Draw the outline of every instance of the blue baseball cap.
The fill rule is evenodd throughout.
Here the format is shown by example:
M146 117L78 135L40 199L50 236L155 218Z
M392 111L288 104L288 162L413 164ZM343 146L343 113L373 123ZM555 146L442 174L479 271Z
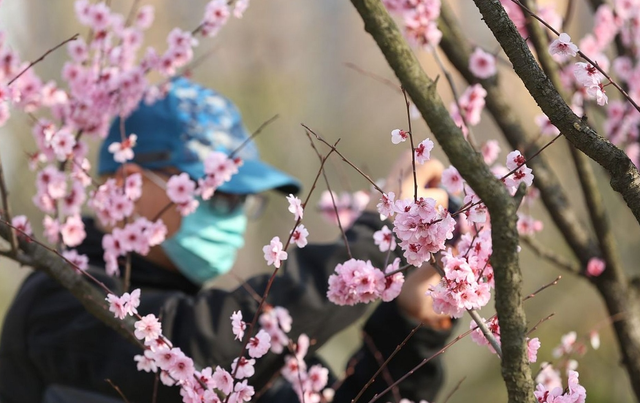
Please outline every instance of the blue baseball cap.
M132 162L151 170L166 167L174 167L196 180L205 176L204 161L211 151L220 151L230 154L250 137L243 125L239 112L231 101L212 90L196 84L185 78L181 77L172 80L170 90L164 98L150 105L141 102L138 107L125 121L126 134L136 133L137 137L136 145L133 149L135 156ZM243 164L232 178L217 189L222 192L236 194L253 194L274 189L284 193L296 193L302 188L298 180L271 166L260 160L257 148L253 141L249 141L234 155L242 158ZM107 174L115 172L121 167L108 150L110 144L122 141L119 117L112 124L99 152L98 174Z

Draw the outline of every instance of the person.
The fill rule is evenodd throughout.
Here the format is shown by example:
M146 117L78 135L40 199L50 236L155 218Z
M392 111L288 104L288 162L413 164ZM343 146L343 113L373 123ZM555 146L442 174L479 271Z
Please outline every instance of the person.
M133 161L123 165L115 162L108 146L121 140L121 122L116 119L99 153L99 173L122 181L122 174L142 174L142 195L135 205L134 215L151 219L159 214L167 227L167 240L144 256L132 255L131 289L141 288L140 315L152 313L161 318L163 334L201 367L219 365L228 369L241 350L241 343L234 339L230 317L234 311L241 311L246 321L254 317L258 304L245 286L231 291L202 287L205 282L230 269L242 244L247 223L246 198L270 190L287 194L299 191L299 181L260 160L255 144L249 138L235 107L227 99L182 77L173 81L167 96L150 105L143 104L123 123L128 133L138 134ZM95 402L121 401L114 385L131 402L181 402L179 387L158 386L154 374L138 371L133 357L142 351L87 312L69 292L42 272L34 272L25 280L7 314L0 344L0 401L4 403ZM344 380L331 377L328 386L336 386L333 402L350 402L380 366L378 353L387 358L419 322L423 323L360 399L365 402L388 386L389 377L396 380L442 348L451 331L451 321L433 312L425 290L440 279L433 269L425 266L409 273L400 296L392 302L379 304L362 329L373 345L364 343L351 359L351 369ZM368 305L337 306L326 299L328 279L337 265L350 258L341 240L327 244L312 244L292 251L274 281L266 303L288 309L293 321L289 337L295 341L303 332L313 340L306 358L309 363L321 361L315 353L327 340L365 315ZM221 186L210 201L203 201L192 215L182 217L174 208L165 208L169 200L163 185L172 174L187 173L194 181L203 176L203 159L212 150L231 152L244 143L238 155L245 161L230 181ZM284 354L269 353L257 361L250 383L260 395L258 402L298 402L298 398L290 385L275 374L282 368ZM373 244L373 233L383 226L373 202L346 233L352 255L382 268L388 257ZM76 251L89 257L89 272L120 296L124 292L121 278L106 275L104 268L102 237L112 229L91 218L85 218L87 237ZM408 399L432 401L443 381L442 365L436 357L399 384L395 392ZM414 192L409 155L403 155L389 175L388 184L397 183L402 172L401 186L405 195ZM419 168L417 174L422 184L437 185L443 166L434 160ZM262 296L270 275L257 275L247 280L248 287ZM433 197L446 206L447 196L443 190L420 187L421 195ZM400 254L397 250L391 253L391 259Z

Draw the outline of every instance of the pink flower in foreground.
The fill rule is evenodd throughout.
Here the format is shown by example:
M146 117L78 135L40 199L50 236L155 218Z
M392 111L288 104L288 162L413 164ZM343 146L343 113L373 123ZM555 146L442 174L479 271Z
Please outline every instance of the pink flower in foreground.
M63 226L62 225L61 231L62 239L64 244L70 247L74 247L79 245L84 239L86 235L84 224L80 216L76 215L68 218Z
M139 339L150 340L154 340L160 337L162 331L161 324L156 317L152 314L148 314L134 324L135 328L134 335Z
M216 388L223 392L223 393L228 394L233 390L233 379L230 373L222 368L217 366L212 376L212 379L214 383Z
M398 144L405 141L409 138L409 134L405 131L400 129L393 129L391 133L392 143L394 144Z
M389 217L393 216L395 213L394 208L395 200L395 196L394 192L389 192L383 194L380 200L380 203L377 204L377 209L380 214Z
M182 173L178 175L173 175L166 184L167 190L166 188L167 195L171 201L177 204L190 203L193 199L196 186L195 182L189 178L188 173Z
M109 152L114 154L114 161L121 163L125 163L125 162L133 159L134 155L132 148L136 145L137 139L137 135L132 134L121 143L119 142L115 142L109 145L108 150Z
M541 344L538 338L535 338L528 340L527 344L528 352L528 358L529 362L536 362L537 360L537 353L541 345Z
M457 194L463 191L464 180L454 166L450 166L443 171L442 176L442 184L445 188L450 194Z
M12 225L20 231L28 236L32 236L32 229L27 217L24 215L19 215L12 218ZM19 233L18 235L23 235Z
M233 362L231 366L232 371L231 372L232 374L235 373L235 378L238 379L248 378L254 375L255 371L254 367L255 363L255 359L247 359L244 357L239 357L241 358L236 358ZM237 370L235 369L237 365Z
M489 78L497 73L495 58L492 54L486 52L480 48L476 48L470 56L469 61L469 69L473 75L479 78L484 79Z
M246 379L242 382L235 383L234 391L229 397L229 403L238 403L247 402L251 400L251 398L254 394L254 388L248 384Z
M279 268L281 264L281 261L286 260L288 256L286 251L283 251L283 246L278 236L271 239L270 244L263 247L264 257L268 265L274 265L274 267Z
M384 302L388 302L393 300L400 294L404 281L405 281L403 273L397 271L400 269L400 258L396 258L392 264L389 264L385 270L385 288L381 294L381 298ZM390 275L393 271L395 273Z
M306 246L308 242L307 239L309 233L308 231L303 224L299 224L292 232L291 239L299 248L302 248Z
M587 87L595 85L600 84L603 77L601 73L596 69L596 67L588 63L580 62L574 64L574 75L578 83L582 85Z
M137 370L140 371L151 372L155 373L157 371L157 367L155 362L153 358L153 353L149 350L145 350L144 355L138 355L134 356L134 359L137 363Z
M286 198L289 203L288 211L294 214L295 219L298 220L302 219L304 211L302 206L301 201L298 197L296 197L291 194L290 194Z
M246 323L242 319L242 311L237 311L232 314L231 318L232 322L232 331L235 336L235 340L242 340L244 336L244 332L246 328Z
M549 46L549 53L552 55L570 56L575 57L578 51L578 47L572 43L569 35L565 33L561 33L557 39L552 42Z
M396 242L395 237L391 230L385 225L381 230L375 232L373 236L375 245L379 245L378 246L381 252L385 252L391 250L395 250L396 246Z
M606 267L605 263L602 259L596 258L591 258L588 263L586 271L588 276L595 277L597 277L602 274Z
M116 295L112 294L108 294L106 300L109 304L109 310L114 313L115 317L122 320L127 315L127 311L126 306L129 298L129 294L125 294L121 297L117 297Z
M415 149L415 159L417 164L423 164L430 159L430 153L434 146L433 142L429 139L426 139L420 143Z
M269 351L271 338L269 334L264 330L261 329L255 336L251 338L247 346L249 356L253 358L259 358L266 354Z

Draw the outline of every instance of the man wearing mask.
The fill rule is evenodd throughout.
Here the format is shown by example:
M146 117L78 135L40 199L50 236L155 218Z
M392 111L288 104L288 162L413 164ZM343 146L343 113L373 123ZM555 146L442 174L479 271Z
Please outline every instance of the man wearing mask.
M203 289L204 283L231 269L238 250L243 246L249 198L271 189L286 194L298 192L299 181L260 160L254 144L249 139L234 105L218 94L182 78L173 81L167 96L150 105L142 104L124 123L127 133L137 133L134 159L125 165L115 162L109 146L122 140L120 120L115 121L99 153L99 173L119 180L136 172L142 175L142 195L136 202L133 214L150 220L161 217L167 228L167 239L144 256L132 256L131 289L141 288L141 301L137 311L143 316L151 313L161 318L163 334L201 367L218 365L226 369L241 352L241 343L234 339L230 318L233 312L241 311L246 321L254 317L258 305L251 293L241 286L237 290ZM82 305L68 292L45 274L37 271L25 281L5 320L0 347L0 400L4 403L60 403L121 401L108 379L132 402L181 402L179 387L156 386L155 374L137 371L134 356L142 352L83 309ZM396 380L443 347L452 323L432 311L430 299L423 293L440 279L432 268L424 266L408 274L402 292L395 301L380 304L364 326L364 333L376 347L364 345L352 358L352 369L339 384L331 376L327 387L336 386L333 402L350 402L380 366L375 353L388 357L420 321L424 324L387 366L387 375ZM309 365L320 362L314 352L332 336L366 314L367 305L337 306L326 299L328 279L337 265L349 259L342 241L292 250L274 282L266 303L286 308L294 320L288 337L295 341L302 332L314 340L305 359ZM194 212L184 217L170 207L165 185L172 175L186 173L194 182L204 176L204 158L212 151L233 152L243 143L238 155L244 161L238 173L220 187L209 201L202 200ZM298 398L291 386L276 374L283 367L284 354L269 353L256 361L255 374L248 380L257 392L265 388L258 402L298 402ZM383 226L373 206L346 232L352 254L356 259L371 260L374 267L383 267L388 255L373 244L373 233ZM120 296L124 291L121 279L105 274L103 235L114 229L88 217L85 221L87 237L77 251L88 256L92 274ZM435 358L399 385L399 395L410 400L433 399L443 380L441 363ZM414 192L409 158L405 155L397 163L387 183L397 183L401 172L405 173L400 185L408 195ZM418 177L421 184L437 184L443 167L434 161L419 168ZM365 402L388 386L388 379L380 375L360 399ZM261 275L248 279L247 286L262 296L270 276ZM420 187L421 196L430 197L447 206L446 192Z

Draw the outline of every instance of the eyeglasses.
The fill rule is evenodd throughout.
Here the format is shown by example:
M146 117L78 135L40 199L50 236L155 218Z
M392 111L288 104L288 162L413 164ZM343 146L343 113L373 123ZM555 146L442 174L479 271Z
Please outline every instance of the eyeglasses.
M227 215L237 213L240 209L250 219L257 219L263 215L268 203L268 198L262 194L234 194L221 192L217 191L209 200L205 201L210 209L216 213L222 215ZM143 174L150 180L165 191L167 187L167 181L159 175L170 177L177 174L173 172L159 170L155 171L144 169Z

